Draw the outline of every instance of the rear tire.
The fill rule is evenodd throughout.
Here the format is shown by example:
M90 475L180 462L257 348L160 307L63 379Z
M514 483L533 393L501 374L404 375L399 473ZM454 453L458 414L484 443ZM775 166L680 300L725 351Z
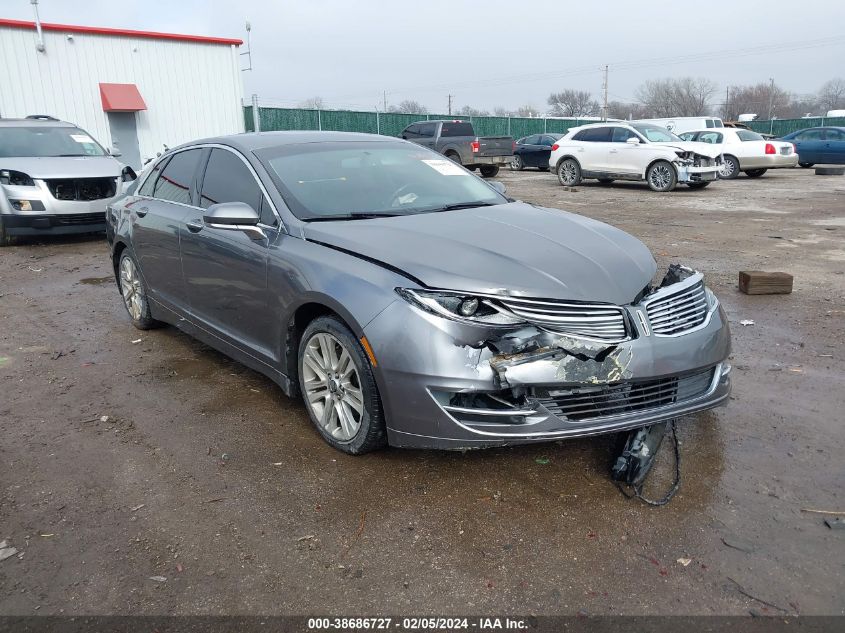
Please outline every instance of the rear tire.
M814 163L802 162L798 162L799 166L803 168L810 168L814 166Z
M480 168L481 175L486 178L490 178L495 176L499 173L499 169L500 169L498 165L482 165Z
M577 186L582 180L581 169L579 163L574 158L568 158L561 161L556 168L558 179L561 185L570 187Z
M347 326L335 316L324 316L316 319L307 326L300 341L298 356L299 385L310 419L324 440L335 449L353 455L358 455L387 446L386 427L381 404L370 362L361 344Z
M646 175L646 180L650 188L656 192L669 192L673 190L677 183L677 174L673 165L667 161L661 160L652 164L648 169Z
M510 170L515 171L522 171L524 168L524 163L520 156L515 155L513 159L509 164Z
M766 173L767 169L762 167L761 169L745 170L747 177L752 178L757 178L761 176Z
M738 159L730 155L724 155L724 162L722 167L718 173L720 179L725 179L729 180L734 179L740 174L740 165Z
M450 152L445 155L446 157L459 165L463 164L462 163L459 154L455 152Z
M121 253L118 268L119 289L123 298L125 307L134 327L140 330L147 330L161 327L162 323L152 318L149 304L147 291L136 262L127 249Z

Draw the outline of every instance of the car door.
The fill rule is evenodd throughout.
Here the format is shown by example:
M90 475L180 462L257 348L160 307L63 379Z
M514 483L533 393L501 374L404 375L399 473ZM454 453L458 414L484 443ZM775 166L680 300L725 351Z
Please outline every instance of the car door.
M831 164L841 164L845 163L845 131L833 128L828 128L824 130L824 145L823 160L820 162Z
M233 149L215 146L210 153L199 183L199 207L182 225L182 270L192 318L199 327L265 361L273 360L278 343L274 334L277 330L268 311L267 274L269 247L280 228L278 217L266 196L253 169L242 155ZM214 204L235 201L246 203L262 216L259 226L267 239L254 239L241 230L213 228L202 221L202 211Z
M528 167L539 167L539 162L538 153L541 149L540 144L540 135L531 135L523 139L521 144L517 148L517 152L521 157L525 166ZM545 162L546 166L548 163L548 157Z
M197 148L179 151L156 164L151 174L139 191L139 200L130 207L133 214L131 234L132 245L150 297L169 308L184 314L187 308L180 261L180 233L186 217L194 212L194 203L196 176L204 150Z
M435 139L438 123L434 122L428 122L419 124L418 131L418 137L415 142L435 150Z
M540 135L538 151L536 153L537 157L536 166L540 168L548 168L551 152L551 148L557 141L556 137L549 135Z
M801 163L818 163L823 161L824 145L824 141L822 137L822 130L819 128L811 128L801 132L791 140L795 145Z
M588 128L580 131L572 139L577 142L574 154L580 163L583 172L593 172L604 173L610 170L610 153L611 126Z
M609 155L609 163L607 171L617 174L632 176L643 176L646 167L643 148L644 140L632 130L621 126L612 127ZM636 144L630 144L626 141L630 138L635 138L640 142Z

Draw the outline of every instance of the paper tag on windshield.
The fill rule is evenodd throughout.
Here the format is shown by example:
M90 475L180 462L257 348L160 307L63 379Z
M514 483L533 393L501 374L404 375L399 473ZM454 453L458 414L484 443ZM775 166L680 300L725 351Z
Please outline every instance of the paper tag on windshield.
M94 143L93 139L90 136L82 134L70 134L71 138L78 143Z
M448 176L457 175L462 176L469 175L462 168L449 159L432 159L428 160L423 160L423 162L440 173Z

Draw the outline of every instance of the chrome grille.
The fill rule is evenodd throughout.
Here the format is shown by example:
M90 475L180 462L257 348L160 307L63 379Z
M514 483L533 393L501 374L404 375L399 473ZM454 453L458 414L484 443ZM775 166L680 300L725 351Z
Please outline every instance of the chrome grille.
M616 306L601 304L582 304L546 299L536 299L507 297L496 300L515 315L551 331L608 342L617 342L625 340L628 336L623 310Z
M712 382L714 368L690 374L636 382L625 382L620 384L591 387L581 387L564 390L549 390L536 400L557 417L575 421L580 421L647 410L683 402L704 394L708 391Z
M646 308L651 327L653 333L659 335L671 335L678 334L698 326L702 324L706 318L708 310L708 305L703 282L699 281L692 285L681 289L676 292L647 301Z

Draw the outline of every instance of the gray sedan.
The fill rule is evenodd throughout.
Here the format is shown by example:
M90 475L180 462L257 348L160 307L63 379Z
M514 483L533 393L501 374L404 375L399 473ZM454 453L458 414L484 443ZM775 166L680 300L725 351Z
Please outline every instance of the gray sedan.
M355 455L384 446L449 449L526 443L634 429L717 406L728 400L730 335L724 312L698 272L674 264L659 284L652 284L657 265L645 245L626 233L589 218L510 200L499 183L489 183L433 151L405 141L374 135L321 132L277 132L222 137L189 143L165 154L144 172L125 197L109 206L107 230L116 278L133 325L142 329L170 323L274 380L290 397L301 396L317 431L335 448Z

